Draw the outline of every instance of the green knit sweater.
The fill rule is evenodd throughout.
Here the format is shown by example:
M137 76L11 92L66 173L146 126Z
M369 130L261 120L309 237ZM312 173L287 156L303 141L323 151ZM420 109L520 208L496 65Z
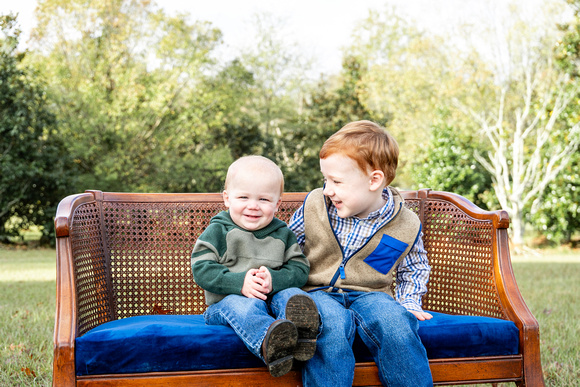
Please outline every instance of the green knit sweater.
M291 287L302 287L307 281L309 270L309 263L298 245L294 234L283 221L276 218L267 226L257 231L249 231L241 228L234 223L226 210L211 218L210 224L197 240L193 250L191 260L193 276L196 283L205 290L206 303L210 305L219 301L229 294L241 294L246 271L264 266L268 268L272 276L273 293Z

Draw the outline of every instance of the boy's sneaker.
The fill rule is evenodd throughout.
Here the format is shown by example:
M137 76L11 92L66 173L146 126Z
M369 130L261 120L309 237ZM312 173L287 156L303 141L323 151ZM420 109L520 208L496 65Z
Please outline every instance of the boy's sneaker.
M294 358L300 361L304 361L308 360L314 356L316 349L316 340L320 324L320 320L318 310L313 300L307 295L298 294L291 297L288 301L286 307L286 319L290 320L296 326L298 333L298 339L296 347L293 353Z
M271 375L275 377L281 376L289 372L293 365L293 352L297 342L298 334L295 325L287 319L273 321L269 328L262 344L262 353L266 364Z

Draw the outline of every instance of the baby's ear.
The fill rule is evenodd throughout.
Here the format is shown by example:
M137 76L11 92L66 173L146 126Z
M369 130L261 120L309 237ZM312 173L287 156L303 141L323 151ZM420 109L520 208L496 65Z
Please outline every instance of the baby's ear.
M230 207L229 196L226 190L225 189L222 193L224 204L227 207L225 208L229 208Z
M385 180L384 172L380 170L375 170L371 172L370 177L370 190L372 191L376 191L377 189L381 189L381 192L382 191Z

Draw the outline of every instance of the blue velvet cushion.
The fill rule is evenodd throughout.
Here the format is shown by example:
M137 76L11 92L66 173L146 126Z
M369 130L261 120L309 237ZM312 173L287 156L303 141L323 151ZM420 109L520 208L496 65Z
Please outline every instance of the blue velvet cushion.
M87 375L173 371L255 367L264 366L263 362L249 351L231 328L224 326L207 326L202 315L152 315L132 317L109 322L94 328L76 340L75 358L77 375Z
M262 361L249 352L230 327L205 325L202 315L154 315L134 317L108 322L93 329L76 340L76 375L87 375L216 369L223 368L263 367ZM428 358L438 358L507 355L517 354L519 343L518 330L513 322L484 317L454 316L433 312L434 318L428 321L420 322L419 334L427 350ZM369 353L358 337L353 347L358 361L373 361Z

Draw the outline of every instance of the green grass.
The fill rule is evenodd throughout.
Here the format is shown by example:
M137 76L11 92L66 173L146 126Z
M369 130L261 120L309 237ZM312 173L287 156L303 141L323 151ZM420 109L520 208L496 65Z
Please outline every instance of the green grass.
M52 381L52 339L54 324L55 300L55 251L50 249L8 249L0 247L0 325L1 329L0 346L0 386L50 386ZM513 265L517 281L527 304L540 323L542 361L546 384L550 386L580 386L580 344L578 336L580 329L580 309L578 303L580 292L580 255L578 251L554 250L544 250L527 258L515 256Z
M20 249L10 250L0 247L0 318L1 333L0 342L0 386L49 386L52 382L52 340L54 321L56 288L55 277L55 249L40 249L26 250Z
M526 303L540 324L540 337L542 362L546 385L551 386L580 386L580 311L578 301L580 293L580 256L555 254L552 260L541 261L536 258L526 261L514 260L513 265L518 285Z

